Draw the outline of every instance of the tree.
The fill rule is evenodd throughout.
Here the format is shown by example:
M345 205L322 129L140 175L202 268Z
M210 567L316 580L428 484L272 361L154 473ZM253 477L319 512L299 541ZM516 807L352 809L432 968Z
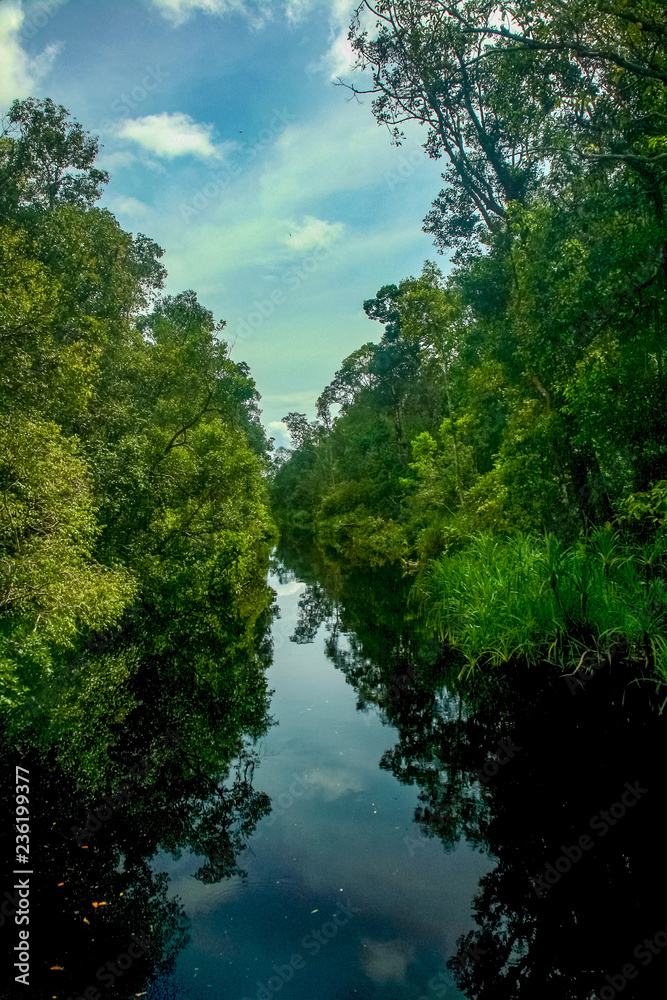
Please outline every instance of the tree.
M664 123L667 106L667 39L659 2L645 0L620 3L586 0L520 0L502 5L484 0L448 3L443 0L384 0L376 4L366 2L359 5L349 33L359 69L371 69L373 85L366 89L351 84L354 93L374 93L373 111L378 121L390 127L396 143L402 141L401 125L412 120L428 128L425 149L432 158L447 157L450 167L442 174L446 183L424 223L441 251L452 249L464 254L487 242L512 203L524 204L541 188L559 193L564 182L580 171L611 171L622 164L635 171L653 198L656 210L662 215L667 151ZM376 20L372 36L364 25L369 14Z
M73 442L64 438L55 424L18 417L4 417L0 428L0 613L14 622L21 621L20 635L31 631L59 645L69 645L78 630L103 629L116 621L136 591L136 584L127 572L102 566L92 558L92 549L101 529L97 521L89 473Z
M101 187L110 180L108 173L93 166L99 151L99 140L84 131L79 122L71 121L68 110L49 99L38 101L33 98L14 101L7 115L7 123L0 136L0 209L3 215L8 215L23 207L53 208L58 203L72 204L82 208L92 206L101 196Z
M335 375L333 379L320 395L317 401L317 410L319 418L327 423L330 419L330 407L337 404L343 413L349 408L362 390L371 388L378 381L371 370L371 364L376 351L376 346L372 343L367 343L344 359L341 368Z
M426 264L421 279L402 283L403 295L399 301L402 335L406 340L417 344L425 358L433 358L442 370L448 425L452 438L456 489L460 503L463 503L463 480L459 453L460 447L452 385L452 369L457 360L461 339L458 328L462 312L460 298L456 293L443 287L442 273L432 265Z
M13 208L0 223L0 546L0 629L4 676L18 701L51 674L65 647L95 629L104 634L136 601L155 625L162 653L199 648L197 671L213 678L223 663L242 656L271 597L263 581L272 529L267 502L267 442L259 421L258 394L246 364L232 362L215 319L191 291L154 300L163 283L162 249L145 235L126 234L109 211L93 207L104 175L92 166L98 145L53 102L17 102L10 113L19 135L2 139L2 164L14 195ZM131 656L119 665L118 684L134 662Z
M390 129L396 144L405 138L400 126L411 120L427 127L428 133L424 148L434 160L446 155L450 165L442 176L447 183L426 222L426 230L434 233L439 248L461 250L475 246L505 217L507 205L513 201L524 201L538 180L538 158L531 152L529 136L507 112L507 104L519 98L520 79L509 84L512 92L503 94L495 67L485 54L482 40L467 31L446 5L425 0L382 1L376 4L362 3L357 10L348 35L357 57L356 69L372 71L372 86L366 90L351 83L354 94L373 93L373 115ZM366 10L376 18L374 38L362 29L361 16Z

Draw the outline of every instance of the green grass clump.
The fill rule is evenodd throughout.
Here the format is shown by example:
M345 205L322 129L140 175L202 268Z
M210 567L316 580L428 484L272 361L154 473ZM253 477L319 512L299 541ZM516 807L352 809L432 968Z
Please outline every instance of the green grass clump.
M551 534L538 537L522 533L503 538L486 533L473 536L464 550L431 561L414 587L429 626L465 657L464 674L484 665L498 666L515 658L532 663L547 660L565 669L576 665L588 652L603 656L616 641L628 640L627 656L652 668L660 680L667 681L667 536L662 535L642 546L624 544L618 533L606 527L571 545Z

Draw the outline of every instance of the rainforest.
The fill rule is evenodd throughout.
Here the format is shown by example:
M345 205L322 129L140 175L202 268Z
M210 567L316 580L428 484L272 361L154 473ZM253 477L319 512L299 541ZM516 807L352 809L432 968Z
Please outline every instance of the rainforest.
M277 519L288 528L306 529L336 557L357 564L401 563L408 572L419 570L412 593L435 634L459 652L463 670L495 668L519 658L584 671L604 658L629 659L656 680L666 680L665 520L667 493L664 336L667 322L665 214L666 173L664 32L657 4L512 4L505 9L512 28L486 22L488 4L380 4L377 35L351 30L357 57L372 73L373 112L400 144L402 123L416 121L426 128L428 155L445 160L444 187L423 223L439 250L452 258L448 272L428 261L420 274L386 284L364 302L364 312L384 330L348 356L318 398L316 420L294 411L285 417L296 450L278 454L273 496Z
M340 353L322 385L259 392L271 318L316 286L323 300L300 345L283 348L280 364L311 378L298 353L333 356L346 337L344 290L324 296L325 266L358 248L353 223L331 223L310 214L280 222L290 280L269 294L279 256L262 251L272 192L298 189L301 163L340 172L344 197L356 198L349 143L336 161L304 144L290 114L275 110L251 147L187 113L148 107L166 78L186 107L188 73L211 106L228 98L201 85L199 57L146 71L122 99L129 117L95 129L51 96L22 93L61 53L56 44L31 57L27 27L47 31L64 10L86 13L78 0L37 8L12 0L0 13L0 39L17 95L3 105L0 146L0 797L3 808L0 996L59 1000L146 997L150 1000L533 1000L653 999L664 981L665 881L659 851L667 709L667 24L660 0L417 0L286 4L148 1L117 18L171 52L178 37L199 53L231 24L225 67L239 101L255 77L234 75L261 35L292 31L289 53L274 40L276 81L328 10L348 71L335 78L335 96L379 130L396 166L382 180L382 221L400 219L417 169L400 151L412 143L439 174L425 217L413 216L433 250L412 274L388 272L354 303L368 340ZM189 205L165 246L124 219L150 215L137 197L114 189L114 170L142 169L169 185L183 155L199 161L198 193L160 202L158 220ZM207 305L243 254L257 254L261 277L226 321ZM231 192L234 154L258 163L268 149L273 158L293 154L294 174ZM219 270L176 287L193 246ZM248 216L213 240L216 197ZM99 32L89 42L105 70L111 65ZM313 49L302 76L317 91Z

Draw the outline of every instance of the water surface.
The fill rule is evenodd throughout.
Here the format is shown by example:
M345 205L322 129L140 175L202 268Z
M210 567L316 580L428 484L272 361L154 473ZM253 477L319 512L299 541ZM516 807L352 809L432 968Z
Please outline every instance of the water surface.
M30 768L32 796L31 1000L142 996L152 1000L323 1000L370 997L380 1000L603 1000L662 997L667 966L667 880L662 845L667 720L649 704L650 683L618 669L600 670L584 685L541 668L482 672L468 684L457 681L460 666L425 629L400 569L344 568L306 546L285 541L270 574L280 616L266 614L266 594L248 595L248 610L257 612L254 644L220 650L217 670L205 672L211 638L195 629L177 655L154 652L160 624L147 612L103 647L64 667L0 743L3 775L19 763ZM11 969L16 927L7 919L0 929L5 969ZM145 954L127 964L127 949L136 938L147 942ZM13 811L9 781L1 791L4 813ZM12 830L8 823L3 858L11 860ZM7 978L7 997L27 995ZM112 810L103 804L126 788Z
M334 608L319 608L327 617L318 627L303 609L308 585L282 568L268 580L276 592L280 615L273 625L274 659L267 676L272 690L271 713L277 723L259 743L261 759L254 785L272 798L272 813L260 822L243 862L248 874L211 887L192 879L195 858L184 857L175 865L160 857L156 866L170 870L170 888L181 896L190 920L192 942L178 960L173 974L151 987L148 997L285 997L294 1000L348 997L417 998L423 995L462 997L444 963L456 952L456 940L474 927L470 905L481 876L493 868L493 859L464 840L445 853L439 840L428 836L414 824L420 789L400 783L379 765L384 755L396 745L398 732L375 705L359 712L356 692L330 656L333 629L338 657L350 655L352 639L341 624L333 626ZM300 623L308 642L293 640Z

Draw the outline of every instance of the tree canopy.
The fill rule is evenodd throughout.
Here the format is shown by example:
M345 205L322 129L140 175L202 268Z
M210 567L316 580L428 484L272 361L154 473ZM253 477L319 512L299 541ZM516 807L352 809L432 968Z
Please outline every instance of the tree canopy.
M390 129L397 144L404 138L401 126L414 121L428 129L424 147L430 157L447 159L443 188L424 223L440 250L464 252L487 242L512 203L524 205L543 190L559 196L565 175L607 173L620 163L632 171L656 203L661 202L667 153L664 119L667 76L664 23L658 2L605 3L600 0L523 0L500 4L483 0L449 3L438 0L384 0L359 4L348 37L357 56L357 68L371 71L371 87L348 83L354 93L372 93L375 118Z
M256 624L271 598L262 578L272 529L267 500L268 445L259 420L259 398L247 366L230 360L223 329L192 291L163 297L162 249L146 236L123 232L111 212L94 206L107 176L94 166L98 142L54 102L30 99L12 104L0 154L4 183L0 232L0 490L0 650L5 691L16 721L31 702L30 692L57 673L65 684L71 658L90 633L105 633L138 606L153 624L162 623L159 645L164 651L200 644L199 674L215 676L216 664L252 643ZM92 659L90 670L103 669Z
M439 634L469 650L470 662L506 660L511 654L575 656L557 636L569 635L578 651L601 650L618 631L629 637L633 653L667 675L665 654L667 549L664 500L667 478L664 333L667 319L667 229L663 204L667 189L667 35L663 5L647 2L529 0L510 3L383 0L358 6L349 37L368 84L351 82L353 91L373 94L372 112L400 144L407 122L426 127L425 153L447 161L444 187L425 223L439 250L453 254L447 274L427 261L421 275L383 286L363 309L386 327L383 334L347 357L318 402L319 422L277 473L274 487L278 516L284 521L307 526L340 557L363 562L431 566L420 579L420 597ZM545 583L536 566L548 566L559 551L549 608L539 604ZM533 595L530 611L513 606L515 592ZM615 603L620 593L632 620ZM528 633L510 623L521 618Z

